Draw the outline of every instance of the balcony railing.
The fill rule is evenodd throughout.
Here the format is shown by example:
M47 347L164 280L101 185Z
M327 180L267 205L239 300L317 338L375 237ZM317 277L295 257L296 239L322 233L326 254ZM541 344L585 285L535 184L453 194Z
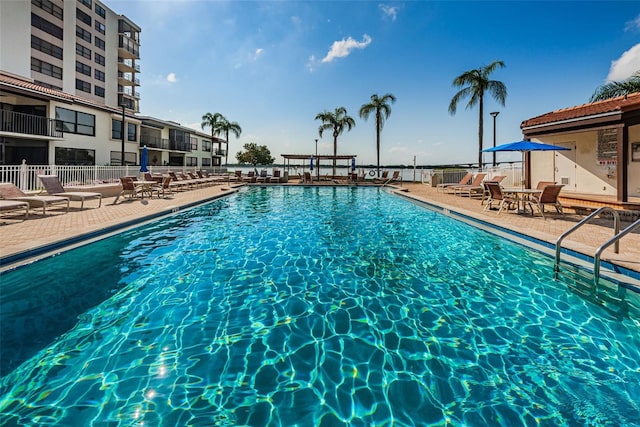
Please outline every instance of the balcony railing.
M149 148L153 148L169 150L170 148L169 140L167 139L153 136L144 134L141 134L140 145L142 146L146 145Z
M173 140L170 139L170 150L173 150L187 152L191 152L191 146L190 142L179 141Z
M57 129L56 124L56 120L44 117L10 111L4 110L0 110L0 131L22 134L34 135L59 138L63 138L63 132Z
M226 154L226 150L222 149L215 149L214 151L214 155L221 156L225 156Z

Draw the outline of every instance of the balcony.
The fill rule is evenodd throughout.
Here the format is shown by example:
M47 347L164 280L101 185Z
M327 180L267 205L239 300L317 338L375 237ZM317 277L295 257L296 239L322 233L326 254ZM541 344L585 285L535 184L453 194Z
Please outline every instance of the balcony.
M139 73L140 71L140 65L135 63L133 59L124 59L120 57L118 59L118 66L119 76L122 72L122 74L127 73Z
M160 149L169 150L170 148L169 140L164 138L157 137L145 134L141 134L140 145L142 146L146 145L149 148L153 148Z
M170 139L169 142L169 149L172 150L186 152L191 152L191 146L190 142L180 141L172 139Z
M214 149L213 152L214 155L217 156L225 156L226 154L226 150L222 149Z
M139 47L138 43L134 40L128 37L124 34L120 34L119 39L119 46L118 54L121 58L126 59L140 59Z
M44 117L4 110L0 110L0 131L20 134L41 136L46 137L59 138L63 138L63 133L56 124L56 120Z

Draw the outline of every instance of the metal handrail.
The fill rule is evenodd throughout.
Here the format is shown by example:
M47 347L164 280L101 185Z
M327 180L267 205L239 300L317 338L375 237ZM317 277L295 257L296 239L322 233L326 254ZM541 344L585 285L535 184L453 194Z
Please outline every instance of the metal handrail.
M583 225L591 221L594 217L602 212L608 211L612 213L614 218L614 237L620 233L620 222L619 213L615 210L609 207L601 207L589 215L565 232L556 240L554 273L554 278L557 279L559 271L560 259L561 243L565 238ZM619 253L619 241L615 239L615 253Z
M600 274L601 255L604 250L612 244L614 243L618 245L620 239L635 229L640 227L640 219L632 224L621 232L615 235L610 239L599 247L595 253L594 268L594 284L597 288L599 282ZM616 253L618 253L618 246L616 246Z

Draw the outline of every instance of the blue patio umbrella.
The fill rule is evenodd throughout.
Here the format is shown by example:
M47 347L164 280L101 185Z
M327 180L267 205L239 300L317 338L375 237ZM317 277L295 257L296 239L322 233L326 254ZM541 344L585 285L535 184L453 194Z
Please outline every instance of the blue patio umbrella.
M310 158L310 171L313 171L314 167L314 158L312 155Z
M148 151L146 145L143 147L140 159L140 173L149 172L148 167L147 169L148 161Z
M547 144L523 140L521 141L513 142L482 150L482 152L497 152L518 151L522 153L522 176L521 180L522 184L522 188L524 188L524 160L525 152L536 151L551 151L570 150L569 148Z
M354 156L351 160L351 167L352 171L355 171L356 169L356 160Z

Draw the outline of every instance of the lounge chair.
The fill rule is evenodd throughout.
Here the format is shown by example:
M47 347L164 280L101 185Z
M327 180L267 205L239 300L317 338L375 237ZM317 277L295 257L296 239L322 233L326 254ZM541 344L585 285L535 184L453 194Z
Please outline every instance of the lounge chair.
M27 219L29 215L29 203L25 201L7 200L0 199L0 213L20 211L24 210L25 219Z
M379 184L383 184L387 182L388 178L389 171L385 170L386 171L383 171L380 177L381 178L375 178L374 177L373 182Z
M539 181L537 184L536 189L539 190L543 190L544 188L545 187L549 185L553 185L557 183L554 181Z
M544 186L541 193L532 195L529 201L529 205L535 205L541 213L542 217L546 219L544 215L544 205L553 205L558 213L564 215L563 207L559 201L559 195L561 190L564 185L562 184L552 184ZM533 214L533 208L532 211Z
M499 215L505 207L508 209L512 208L513 206L517 204L517 200L514 198L503 193L499 183L488 181L484 183L489 192L489 198L487 199L487 203L484 209L485 211L491 209L494 202L498 202L500 204L499 209L497 214Z
M65 196L35 195L30 196L26 194L12 183L0 183L0 199L28 202L30 208L41 207L43 215L46 214L46 208L55 205L66 204L66 212L68 212L69 206L69 198Z
M93 192L68 192L66 191L56 175L38 175L38 177L44 186L49 195L68 197L70 201L80 201L81 203L80 209L83 209L85 200L98 199L99 203L98 208L101 207L102 195L101 193Z
M163 177L162 182L157 184L154 184L151 188L151 196L155 192L158 196L158 198L163 197L161 198L166 198L167 193L173 195L172 186L172 177Z
M262 169L259 176L256 178L256 182L261 183L265 183L268 181L269 181L268 171L266 169Z
M458 195L467 194L470 198L473 193L478 194L482 194L484 191L484 187L482 183L486 175L485 173L477 173L470 185L454 186L453 189L454 194Z
M457 183L445 183L437 184L436 187L436 191L438 191L438 189L442 189L443 193L444 192L446 188L455 186L468 185L471 181L473 177L473 173L468 173Z
M312 179L311 174L310 172L304 172L303 179L302 183L312 183Z

